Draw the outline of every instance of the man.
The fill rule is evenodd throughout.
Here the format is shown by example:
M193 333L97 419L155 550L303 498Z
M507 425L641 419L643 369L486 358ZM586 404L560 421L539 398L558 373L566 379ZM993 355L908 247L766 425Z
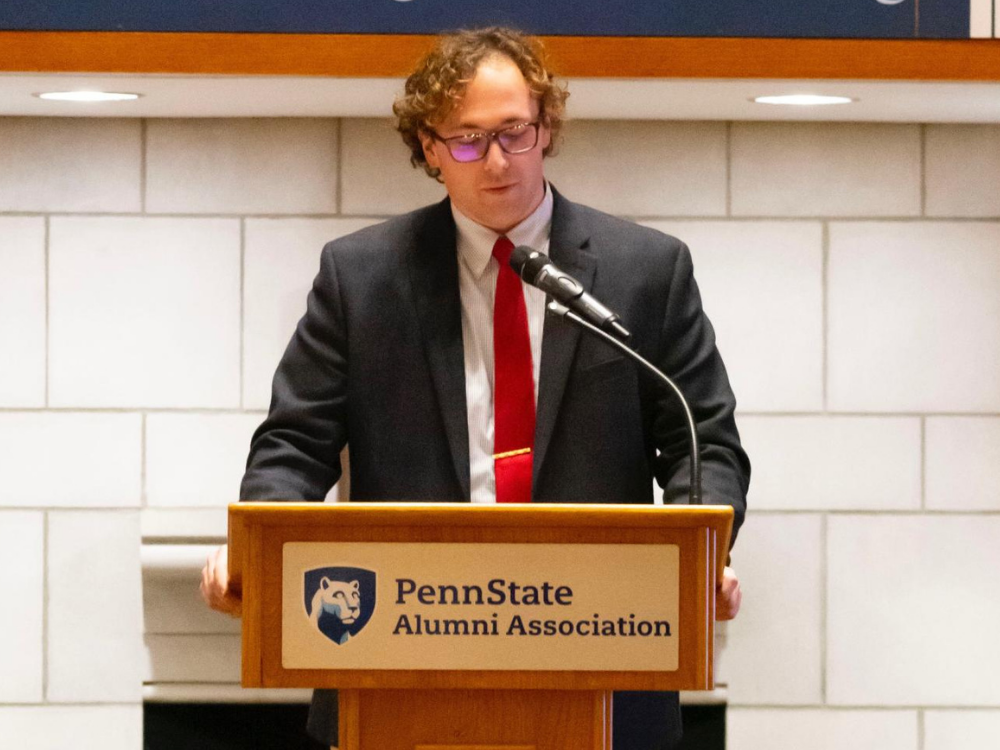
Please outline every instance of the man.
M341 474L339 451L350 444L352 500L494 501L651 503L654 475L669 502L687 495L687 429L677 401L610 347L557 320L545 319L543 293L523 286L506 262L515 244L545 252L619 314L632 332L634 347L675 379L691 401L701 438L705 502L733 504L739 529L750 470L733 421L735 402L694 282L689 253L680 241L569 202L544 181L543 161L559 136L566 94L543 66L535 43L508 29L488 29L445 36L407 82L405 95L393 107L413 162L444 183L450 199L328 244L303 317L276 372L270 414L254 436L240 497L249 500L320 500ZM647 750L674 746L680 734L677 696L669 693L617 693L614 702L615 750ZM238 613L239 601L228 592L224 548L209 560L203 575L202 595L216 609ZM319 691L310 718L310 730L325 741L336 743L336 701L330 692ZM734 617L742 599L736 577L727 567L717 604L720 619Z

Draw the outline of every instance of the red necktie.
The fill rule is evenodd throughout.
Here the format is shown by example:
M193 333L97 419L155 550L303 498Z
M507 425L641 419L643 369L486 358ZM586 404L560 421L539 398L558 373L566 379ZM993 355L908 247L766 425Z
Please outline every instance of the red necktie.
M532 454L535 423L535 404L532 359L527 314L521 280L509 265L509 259L514 246L508 238L500 237L494 245L493 254L500 266L495 293L493 327L494 355L494 451L497 502L531 502Z

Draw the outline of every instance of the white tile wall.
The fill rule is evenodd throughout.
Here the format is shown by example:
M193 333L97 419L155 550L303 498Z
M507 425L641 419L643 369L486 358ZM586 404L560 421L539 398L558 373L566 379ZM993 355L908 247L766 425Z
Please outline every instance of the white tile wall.
M47 584L48 588L48 700L55 702L131 702L140 700L142 669L141 631L142 627L139 520L137 511L67 511L49 513Z
M908 711L765 709L730 709L727 718L727 750L854 750L919 750L916 712Z
M696 278L702 293L705 309L716 330L719 346L741 411L793 411L822 409L822 226L817 222L658 221L645 223L685 241L692 250Z
M239 486L245 467L251 436L263 417L257 414L161 414L149 414L146 421L146 499L149 506L206 506L223 507L239 500Z
M215 538L221 541L226 538L228 527L227 509L223 507L213 508L183 508L168 507L164 508L144 508L141 512L141 527L143 539L156 538L180 539L189 538Z
M141 125L138 120L63 118L15 118L0 118L0 211L39 212L138 212L141 207Z
M726 221L726 124L713 123L579 122L569 128L563 154L546 162L547 173L569 198L652 222L690 243L704 296L746 418L740 423L755 467L749 520L733 556L747 596L716 667L731 692L730 747L932 750L991 746L999 731L1000 693L993 684L1000 657L991 629L1000 612L993 579L998 566L1000 362L1000 233L996 126L926 127L926 210L931 217L992 219L954 222L920 219L920 125L734 124L730 129L732 214L758 218ZM323 243L373 220L438 198L441 189L407 164L406 152L383 120L305 120L151 121L145 197L150 211L233 215L229 218L52 216L48 282L50 343L45 351L45 215L64 212L137 213L141 208L141 124L134 120L0 120L0 211L36 214L0 217L0 507L1 553L36 562L17 571L0 559L0 586L20 607L0 617L0 702L55 701L50 707L0 705L0 746L138 748L142 743L139 706L58 706L58 702L138 702L143 674L163 679L234 677L237 622L203 609L196 592L197 567L138 583L139 530L153 538L224 535L225 508L244 459L246 437L267 406L271 373L303 308ZM37 508L49 508L47 694L42 694L40 627L43 558ZM823 403L822 223L800 217L858 217L829 224L827 403ZM919 510L919 418L926 413L926 501L929 514ZM147 414L146 463L140 413L83 412L84 408L184 410ZM50 361L50 405L71 411L43 412L46 356ZM144 468L149 509L92 510L140 504ZM918 747L916 707L925 708L924 747ZM349 218L265 218L337 211ZM143 651L142 616L155 650Z
M742 441L754 464L748 503L752 509L803 510L919 510L921 500L921 451L920 422L918 418L844 417L833 416L795 416L791 417L742 417L738 422Z
M352 118L341 121L342 145L341 154L342 162L341 181L342 195L341 212L348 215L384 215L401 213L442 200L446 194L442 185L427 175L422 168L413 168L409 162L410 154L390 120Z
M270 401L272 376L300 317L305 313L307 295L319 270L321 250L326 243L374 223L375 219L340 219L318 220L292 219L253 219L246 222L244 300L244 407L267 410Z
M1000 710L931 710L924 713L924 743L923 750L970 750L974 748L991 748L996 746L1000 737Z
M928 125L926 131L926 211L929 216L961 217L1000 217L1000 125L950 125Z
M180 682L185 683L240 683L241 643L239 634L226 635L145 635L144 681L160 683Z
M567 123L560 153L546 162L546 175L567 198L614 214L638 217L663 216L721 216L726 214L726 127L724 123L647 122L642 121L580 121Z
M740 615L727 626L726 647L720 661L719 681L729 683L729 700L736 705L770 704L814 704L821 701L821 668L822 650L820 624L822 619L821 584L822 527L819 515L804 514L788 515L773 514L751 518L741 533L732 555L732 566L739 577L744 594Z
M44 518L41 512L0 511L0 601L4 602L4 611L0 619L0 703L39 703L43 697L43 614Z
M920 133L917 125L897 124L756 122L734 124L732 128L731 167L732 215L789 216L917 216L920 212Z
M1000 597L994 596L996 573L1000 568L1000 516L847 515L830 517L828 542L829 570L827 641L829 703L847 705L923 705L986 706L1000 704L1000 684L993 677L1000 668L1000 645L995 636L995 623L1000 616Z
M45 340L46 318L45 279L45 230L44 219L37 217L0 217L0 349L4 354L3 372L0 376L0 407L40 407L45 405Z
M135 750L142 747L142 709L140 705L129 706L115 705L111 706L64 706L0 707L0 734L5 746L19 750Z
M139 506L141 499L141 418L138 414L37 412L0 412L0 486L4 487L0 499L0 506L63 507L100 507Z
M863 411L906 411L999 412L1000 404L1000 308L1000 224L975 222L871 223L834 223L830 229L829 294L829 405L836 410Z
M926 425L926 500L928 508L946 510L1000 510L1000 418L992 417L944 418L928 418Z
M154 213L243 214L320 214L336 212L337 122L333 120L286 118L282 119L196 119L182 120L156 119L148 121L147 142L147 210Z
M52 405L76 407L239 407L240 269L240 224L232 219L116 218L64 218L52 220L50 239L50 396Z

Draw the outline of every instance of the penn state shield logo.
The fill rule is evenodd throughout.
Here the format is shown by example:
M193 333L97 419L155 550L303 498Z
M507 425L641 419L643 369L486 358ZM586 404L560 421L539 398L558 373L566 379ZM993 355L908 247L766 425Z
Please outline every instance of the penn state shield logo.
M376 572L366 569L350 567L326 567L305 571L304 576L304 604L306 614L313 626L334 643L342 646L366 627L374 611L376 602Z

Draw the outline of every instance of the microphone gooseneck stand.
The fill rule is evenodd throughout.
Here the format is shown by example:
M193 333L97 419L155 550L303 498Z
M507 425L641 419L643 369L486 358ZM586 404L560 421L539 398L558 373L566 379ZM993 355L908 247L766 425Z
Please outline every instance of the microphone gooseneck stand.
M588 322L564 305L554 300L547 303L547 310L552 314L570 322L584 330L598 336L609 345L622 352L668 386L676 396L683 408L689 428L690 451L689 455L690 463L689 505L702 505L702 492L700 450L696 426L689 404L679 388L669 377L619 339L598 327Z

